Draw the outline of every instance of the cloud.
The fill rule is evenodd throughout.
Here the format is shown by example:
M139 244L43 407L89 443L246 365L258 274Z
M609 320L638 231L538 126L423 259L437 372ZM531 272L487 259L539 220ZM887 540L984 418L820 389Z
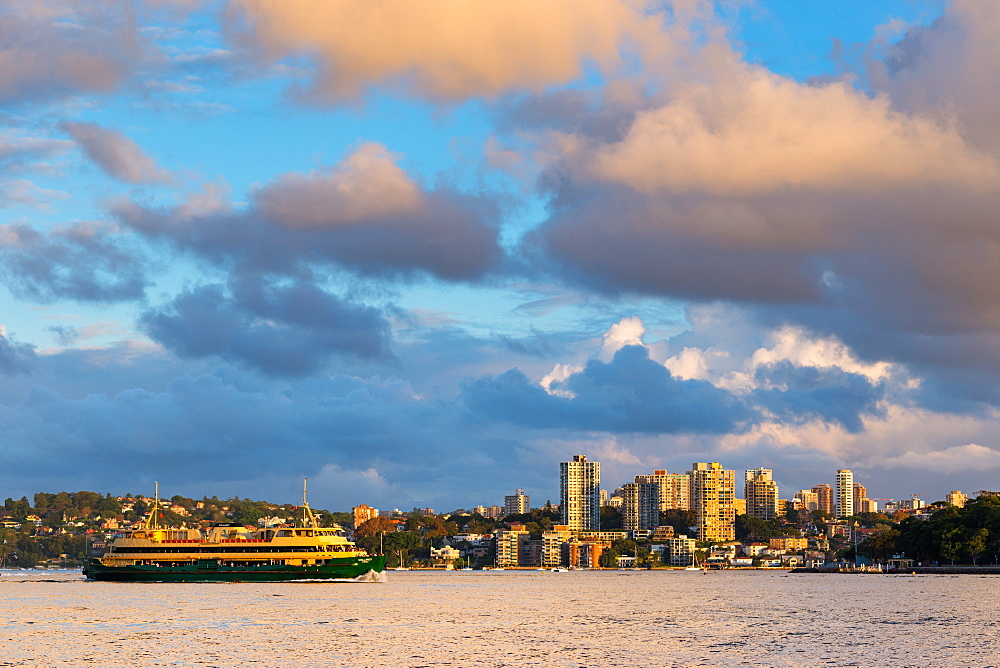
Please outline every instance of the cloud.
M273 182L256 191L253 195L257 207L263 216L292 228L307 228L355 224L374 219L413 215L418 213L423 201L419 186L395 163L396 158L380 144L368 143L361 146L351 155L333 169L307 174L292 173L280 176Z
M463 402L482 417L543 429L561 428L622 433L721 433L741 429L741 424L751 418L751 412L727 392L703 381L674 379L666 368L650 359L647 350L640 346L626 346L616 353L609 364L591 359L580 372L564 374L564 380L547 377L548 388L532 382L521 371L511 370L499 376L483 378L468 384L463 392Z
M967 472L1000 469L1000 451L971 443L966 445L950 447L929 452L907 451L897 456L884 459L880 463L887 468L902 468L945 473Z
M548 164L538 183L550 198L549 217L523 241L522 253L566 281L611 295L636 294L746 305L760 322L776 327L790 323L839 339L857 352L862 365L876 359L910 364L918 374L942 382L984 374L981 382L968 384L964 399L997 402L1000 397L988 391L988 376L1000 371L1000 297L987 287L1000 282L1000 263L995 262L996 233L990 222L1000 204L1000 168L986 146L974 143L960 125L938 114L900 111L888 95L867 95L838 82L807 86L740 62L731 55L696 62L690 80L678 82L663 99L641 99L620 134L588 135L569 127L548 130L541 155Z
M12 179L10 180L0 181L0 207L20 205L36 206L41 209L51 209L50 205L51 201L69 199L68 193L42 188L27 179Z
M389 326L383 315L374 308L351 304L304 281L289 284L271 283L255 277L244 277L231 282L229 294L219 285L210 285L194 288L179 295L164 309L145 311L139 322L148 335L183 357L202 357L214 355L269 374L294 376L310 373L322 367L334 353L363 358L385 358L389 356Z
M35 351L36 347L30 344L21 344L13 341L7 337L5 329L0 325L0 373L7 375L30 373L33 369L36 359Z
M80 146L89 159L108 175L128 183L139 184L167 182L170 178L169 173L163 170L132 140L116 130L104 128L94 123L76 122L62 122L59 127L69 134Z
M72 142L42 137L17 135L10 133L0 134L0 169L9 174L17 172L51 170L50 166L40 161L45 161L63 153L72 148Z
M415 4L403 1L372 3L359 0L332 3L316 0L273 2L266 0L236 0L232 4L230 37L254 57L267 62L296 58L313 64L312 78L299 93L306 100L325 103L344 101L375 85L399 86L428 99L450 101L479 96L493 97L518 88L538 90L580 78L589 64L608 72L624 69L629 56L653 60L668 48L661 30L663 15L647 11L647 3L624 0L557 0L541 3L524 0L487 0L475 3Z
M427 274L452 281L473 280L499 268L502 256L498 241L500 206L490 195L466 195L446 186L422 189L394 163L393 156L381 145L365 144L332 169L305 174L285 174L251 193L248 209L234 212L216 188L173 208L162 210L144 208L131 201L118 201L113 210L123 222L150 238L165 238L180 248L222 263L256 271L293 272L308 264L334 264L367 276L395 277Z
M1000 46L994 36L1000 27L1000 8L996 3L980 0L954 0L946 6L945 13L927 26L911 26L897 43L879 46L875 53L882 58L868 62L868 74L874 87L890 96L896 106L909 111L927 112L955 120L957 128L970 142L986 148L995 156L1000 156L1000 132L995 123L1000 104L993 95L983 95L984 86L1000 77Z
M137 299L143 296L147 282L144 271L144 259L123 236L112 227L89 223L81 223L53 231L47 236L27 226L19 224L0 226L0 277L15 296L21 299L42 302L66 299L88 302L109 302Z
M0 101L7 104L31 101L56 99L80 93L107 93L113 91L144 63L149 46L143 43L135 27L135 16L130 6L115 2L98 1L83 3L55 0L40 2L32 0L9 0L0 10L0 33L5 36L0 52Z
M640 318L633 316L623 319L609 328L603 336L600 357L606 361L610 360L618 350L626 346L643 346L643 337L646 332L645 326Z

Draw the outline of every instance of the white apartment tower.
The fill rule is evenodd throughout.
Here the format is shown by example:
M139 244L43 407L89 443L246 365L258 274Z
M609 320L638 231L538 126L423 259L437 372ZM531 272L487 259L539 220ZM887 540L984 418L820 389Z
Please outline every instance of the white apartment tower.
M765 520L777 519L778 514L778 503L779 499L778 486L773 479L772 470L763 468L753 470L747 470L745 476L745 487L746 515Z
M854 483L853 472L850 470L838 470L836 481L836 492L837 518L849 517L855 514L854 503Z
M590 530L595 531L600 530L600 463L588 461L586 455L576 455L571 462L560 462L560 509L562 522L570 531Z
M690 478L690 504L696 514L698 529L698 541L730 541L735 539L735 470L723 470L721 463L694 463L688 474Z
M517 489L513 495L508 495L504 496L505 502L504 510L505 516L525 514L529 512L530 508L530 497L524 493L523 489Z

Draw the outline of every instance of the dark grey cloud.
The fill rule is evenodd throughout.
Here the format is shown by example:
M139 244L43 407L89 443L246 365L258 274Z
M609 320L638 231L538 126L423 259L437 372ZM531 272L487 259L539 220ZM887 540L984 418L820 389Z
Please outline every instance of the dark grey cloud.
M362 500L381 507L409 507L441 502L460 504L501 497L522 478L513 474L468 489L470 467L480 470L501 470L508 455L509 441L488 436L495 453L470 447L470 431L458 424L456 407L418 396L405 381L337 375L289 382L245 373L231 367L221 367L210 373L178 376L158 390L133 388L111 393L87 392L68 394L38 383L28 387L17 402L0 404L4 438L0 440L0 489L15 497L41 490L87 488L118 493L147 491L157 479L168 493L233 495L293 501L304 477L309 477L310 498L316 506L346 510ZM58 354L45 364L61 365Z
M627 346L617 352L610 363L593 360L580 372L550 386L553 391L572 393L572 397L549 393L515 369L498 376L480 379L468 384L463 393L463 402L479 416L535 428L566 428L623 433L635 432L672 434L688 432L717 434L740 430L755 414L728 392L717 388L705 381L677 379L662 365L650 359L647 350L640 346Z
M428 275L451 281L472 281L500 268L502 253L498 240L500 210L497 203L487 198L468 196L444 187L424 193L420 206L416 210L363 216L356 223L306 226L286 224L293 215L286 206L280 212L267 206L285 189L279 182L256 194L249 209L241 212L215 210L199 213L186 206L159 210L142 207L133 202L119 202L113 210L121 221L149 238L165 240L181 250L205 257L217 263L246 270L291 273L309 265L336 265L365 276L392 278ZM323 182L317 182L298 189L303 196L286 201L307 211L316 211L310 193L322 201ZM341 213L330 211L331 220Z
M128 239L108 227L92 224L79 224L56 230L46 235L26 225L0 226L0 278L17 298L40 302L48 302L59 299L69 299L86 302L107 302L140 299L143 295L147 284L144 258Z
M323 366L333 354L380 359L388 358L390 337L388 320L375 308L349 303L305 281L298 281L290 284L274 283L258 277L244 277L233 280L227 290L218 285L201 286L182 293L164 308L146 311L140 318L140 325L149 336L183 357L217 356L270 374L285 375L300 375L312 372Z
M79 144L86 156L108 175L128 183L138 184L164 182L169 180L169 174L158 166L135 142L116 130L105 128L93 123L79 122L62 122L59 127L68 134Z
M755 380L759 388L753 391L748 400L765 411L770 418L784 424L803 424L819 420L827 424L838 424L851 433L858 433L864 430L863 417L884 416L884 408L880 403L886 396L886 389L880 384L874 384L862 375L847 372L835 367L818 368L797 366L787 361L759 366L755 371Z
M35 346L30 344L16 343L0 332L0 372L6 375L25 374L32 371L36 361Z

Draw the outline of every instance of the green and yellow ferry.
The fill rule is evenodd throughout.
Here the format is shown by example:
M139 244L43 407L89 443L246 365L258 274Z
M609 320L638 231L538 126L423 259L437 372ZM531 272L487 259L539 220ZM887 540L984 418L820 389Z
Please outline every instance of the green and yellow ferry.
M158 502L141 528L121 531L114 538L102 556L88 559L83 569L84 576L93 580L133 582L265 582L299 580L363 579L383 572L385 564L385 555L371 555L342 536L340 528L322 528L304 499L302 520L297 526L255 529L232 523L216 523L204 529L172 529L157 527Z

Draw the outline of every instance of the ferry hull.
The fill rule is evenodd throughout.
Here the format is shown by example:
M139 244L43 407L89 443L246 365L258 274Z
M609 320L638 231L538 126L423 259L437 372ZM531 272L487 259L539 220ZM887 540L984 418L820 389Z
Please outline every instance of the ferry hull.
M150 565L106 566L98 559L89 559L82 572L89 579L103 581L134 582L276 582L302 580L337 580L354 579L370 572L381 573L384 569L386 556L367 556L333 561L326 564L311 566L278 565L264 564L257 566L231 565L221 564L214 560L203 560L194 564L177 565Z

